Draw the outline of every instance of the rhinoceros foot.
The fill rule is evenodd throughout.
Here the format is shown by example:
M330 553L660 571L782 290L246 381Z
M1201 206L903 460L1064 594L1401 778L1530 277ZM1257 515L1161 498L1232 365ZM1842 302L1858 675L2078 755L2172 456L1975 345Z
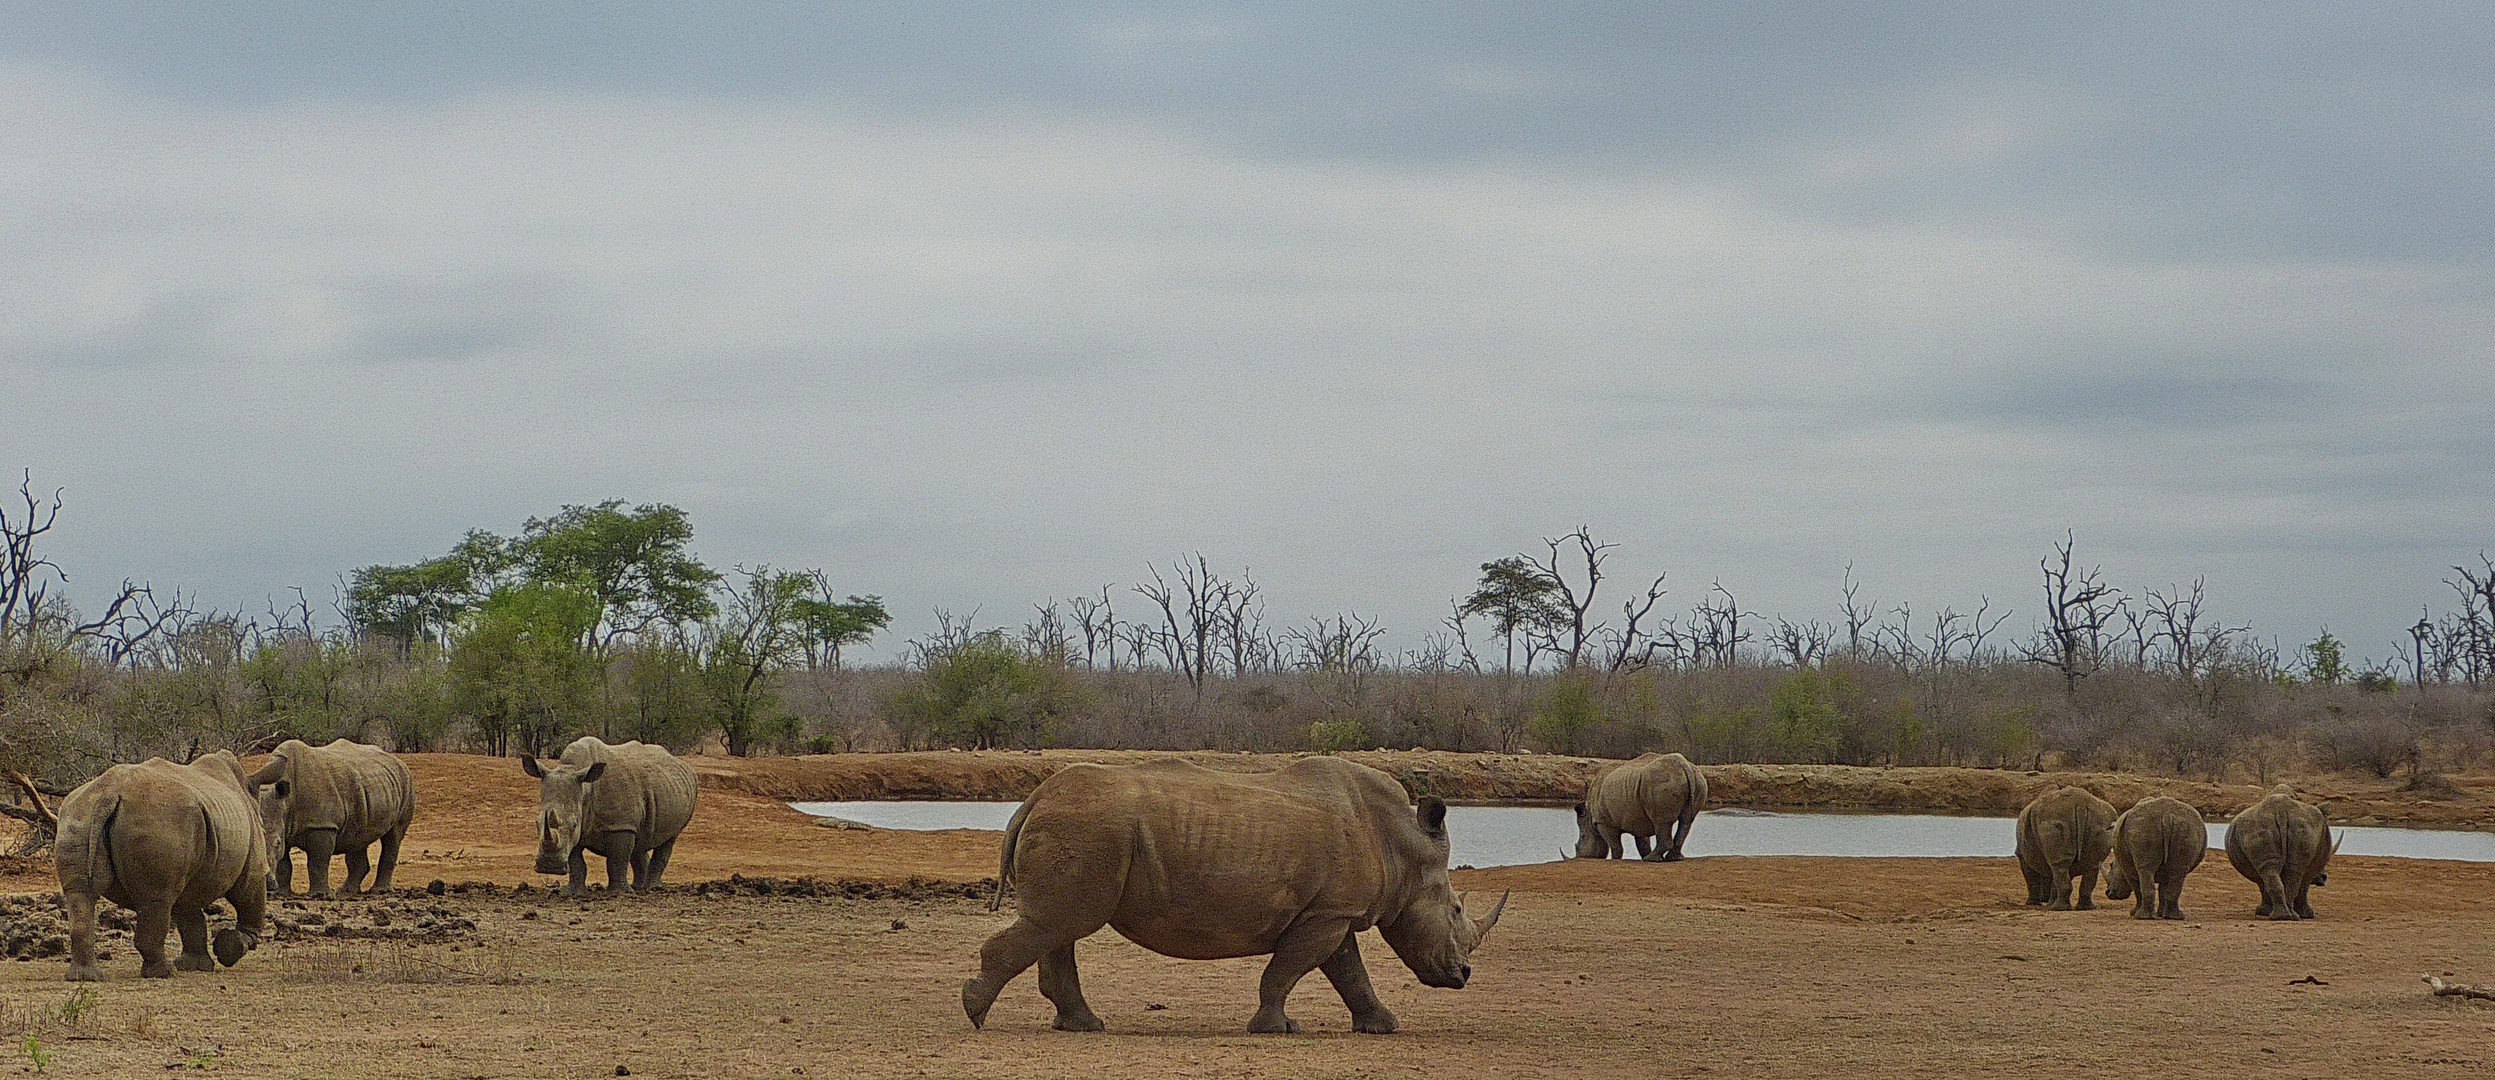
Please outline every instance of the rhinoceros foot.
M1261 1012L1251 1019L1248 1029L1250 1033L1264 1034L1268 1033L1285 1034L1296 1034L1300 1032L1300 1025L1295 1021L1281 1015L1269 1016Z
M1353 1029L1356 1033L1373 1034L1390 1034L1395 1032L1399 1026L1397 1018L1390 1012L1382 1007L1372 1013L1365 1015L1356 1015L1353 1019Z
M174 964L159 960L142 964L141 977L152 979L168 979L173 976L175 969Z
M1053 1029L1062 1031L1083 1032L1099 1032L1105 1030L1105 1024L1095 1015L1087 1013L1077 1016L1059 1016L1052 1023Z
M996 996L996 991L986 989L979 978L966 979L962 986L962 1001L965 1012L975 1029L983 1028L985 1018Z
M103 982L104 976L99 965L90 963L83 965L71 964L65 977L66 981L77 982Z
M183 953L177 956L172 964L176 971L215 971L216 961L208 955Z

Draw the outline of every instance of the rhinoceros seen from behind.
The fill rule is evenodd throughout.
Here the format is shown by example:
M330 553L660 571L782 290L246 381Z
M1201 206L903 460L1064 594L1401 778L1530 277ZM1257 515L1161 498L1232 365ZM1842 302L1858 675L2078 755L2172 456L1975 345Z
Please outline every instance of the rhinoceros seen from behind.
M2133 918L2183 920L2178 900L2186 876L2202 862L2209 846L2206 828L2198 811L2187 803L2159 795L2138 801L2117 819L2110 838L2112 864L2107 876L2106 896L2110 901L2136 897Z
M1575 858L1623 858L1622 837L1632 837L1640 858L1650 861L1676 861L1683 858L1683 847L1697 815L1704 809L1708 794L1705 775L1681 754L1648 753L1630 761L1609 766L1589 780L1584 799L1573 807L1579 832Z
M1401 786L1382 772L1331 757L1315 757L1266 774L1229 774L1174 760L1121 767L1072 764L1042 782L1009 822L1001 854L1000 890L1009 884L1017 899L1018 919L982 945L980 971L961 988L965 1014L980 1027L1005 984L1037 962L1041 991L1055 1006L1057 1029L1095 1031L1104 1026L1083 1001L1075 965L1075 942L1107 925L1146 949L1185 960L1269 955L1250 1032L1296 1032L1283 1007L1290 991L1310 970L1322 970L1350 1010L1355 1032L1391 1033L1398 1021L1375 995L1358 950L1357 933L1372 927L1425 985L1461 989L1470 978L1469 956L1498 918L1505 899L1484 918L1468 917L1449 885L1445 804L1431 797L1412 808Z
M378 842L380 859L371 887L377 892L390 890L400 847L415 812L415 789L408 768L394 755L372 746L341 739L316 748L300 740L286 740L247 779L257 800L277 893L292 895L292 849L304 850L308 891L317 898L330 896L329 869L333 852L344 855L347 870L346 892L360 892L366 874L374 869L367 850Z
M586 854L595 853L605 858L609 891L622 891L628 881L637 890L658 886L677 838L695 812L699 786L691 768L663 747L633 741L613 745L588 735L571 742L551 767L542 766L533 756L522 755L524 772L540 780L540 845L535 868L543 874L569 873L564 893L578 896L586 890Z
M113 766L66 797L59 807L55 859L70 933L69 981L101 980L95 949L95 903L106 898L136 913L134 941L144 978L169 978L175 970L206 971L236 963L247 949L256 947L263 928L267 864L259 817L248 795L241 766L233 755L221 750L184 765L160 759ZM212 944L204 909L220 897L233 904L238 926L217 931ZM182 952L169 964L164 956L167 930L179 931Z
M2111 805L2084 789L2065 786L2034 799L2022 810L2017 819L2016 854L2028 887L2028 904L2049 904L2050 910L2092 909L2096 882L2110 849L2109 831L2115 817Z
M2231 820L2224 840L2229 861L2239 873L2260 887L2262 899L2254 914L2281 921L2316 917L2309 903L2309 889L2325 883L2327 863L2334 852L2325 811L2295 799L2292 786L2283 784Z

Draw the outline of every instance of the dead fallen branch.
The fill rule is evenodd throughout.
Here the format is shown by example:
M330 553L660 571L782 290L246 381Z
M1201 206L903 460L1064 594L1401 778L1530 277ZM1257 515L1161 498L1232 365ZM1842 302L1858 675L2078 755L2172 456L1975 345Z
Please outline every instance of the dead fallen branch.
M2426 976L2422 979L2428 984L2434 996L2453 996L2471 999L2495 1001L2495 988L2462 983L2450 982L2435 976Z

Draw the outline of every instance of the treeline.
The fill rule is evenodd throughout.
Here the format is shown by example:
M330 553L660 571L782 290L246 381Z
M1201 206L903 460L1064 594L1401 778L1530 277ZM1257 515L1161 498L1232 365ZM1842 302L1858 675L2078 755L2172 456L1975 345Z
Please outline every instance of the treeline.
M0 765L69 780L114 762L348 736L408 751L546 752L579 733L735 753L1041 745L1282 751L1386 747L1630 755L1661 748L1705 760L2040 767L2060 764L2267 781L2279 769L2359 769L2418 778L2495 759L2495 561L2453 568L2451 610L2423 613L2393 661L2359 667L2327 632L2285 656L2209 613L2202 584L2118 590L2061 543L2040 562L2041 611L2026 634L2004 631L2010 610L1983 598L1968 612L1867 599L1849 574L1827 622L1752 613L1718 582L1677 608L1662 574L1613 588L1609 545L1584 528L1480 565L1478 579L1410 649L1387 649L1387 628L1356 613L1279 622L1250 577L1220 573L1200 554L1149 571L1147 580L1038 605L1018 627L978 627L939 610L937 631L906 643L900 662L859 668L842 658L892 621L879 596L837 593L827 572L703 564L686 514L666 504L567 506L506 536L477 530L435 559L345 572L325 605L299 590L257 615L215 611L128 581L91 616L71 605L44 547L63 503L26 483L0 514Z

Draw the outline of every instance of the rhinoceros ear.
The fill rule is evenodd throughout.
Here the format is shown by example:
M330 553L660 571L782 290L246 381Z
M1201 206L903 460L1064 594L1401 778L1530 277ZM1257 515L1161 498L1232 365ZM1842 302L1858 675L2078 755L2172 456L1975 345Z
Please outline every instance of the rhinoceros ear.
M1590 816L1589 806L1583 802L1574 803L1573 812L1575 817L1581 824L1588 820Z
M1434 837L1442 838L1446 835L1445 822L1447 811L1446 803L1434 796L1424 796L1417 805L1417 820L1424 832Z
M589 783L597 781L602 775L606 766L606 762L598 762L591 765L581 776L581 783Z
M545 774L542 768L532 755L523 754L521 759L524 772L529 776L535 778L543 778Z

